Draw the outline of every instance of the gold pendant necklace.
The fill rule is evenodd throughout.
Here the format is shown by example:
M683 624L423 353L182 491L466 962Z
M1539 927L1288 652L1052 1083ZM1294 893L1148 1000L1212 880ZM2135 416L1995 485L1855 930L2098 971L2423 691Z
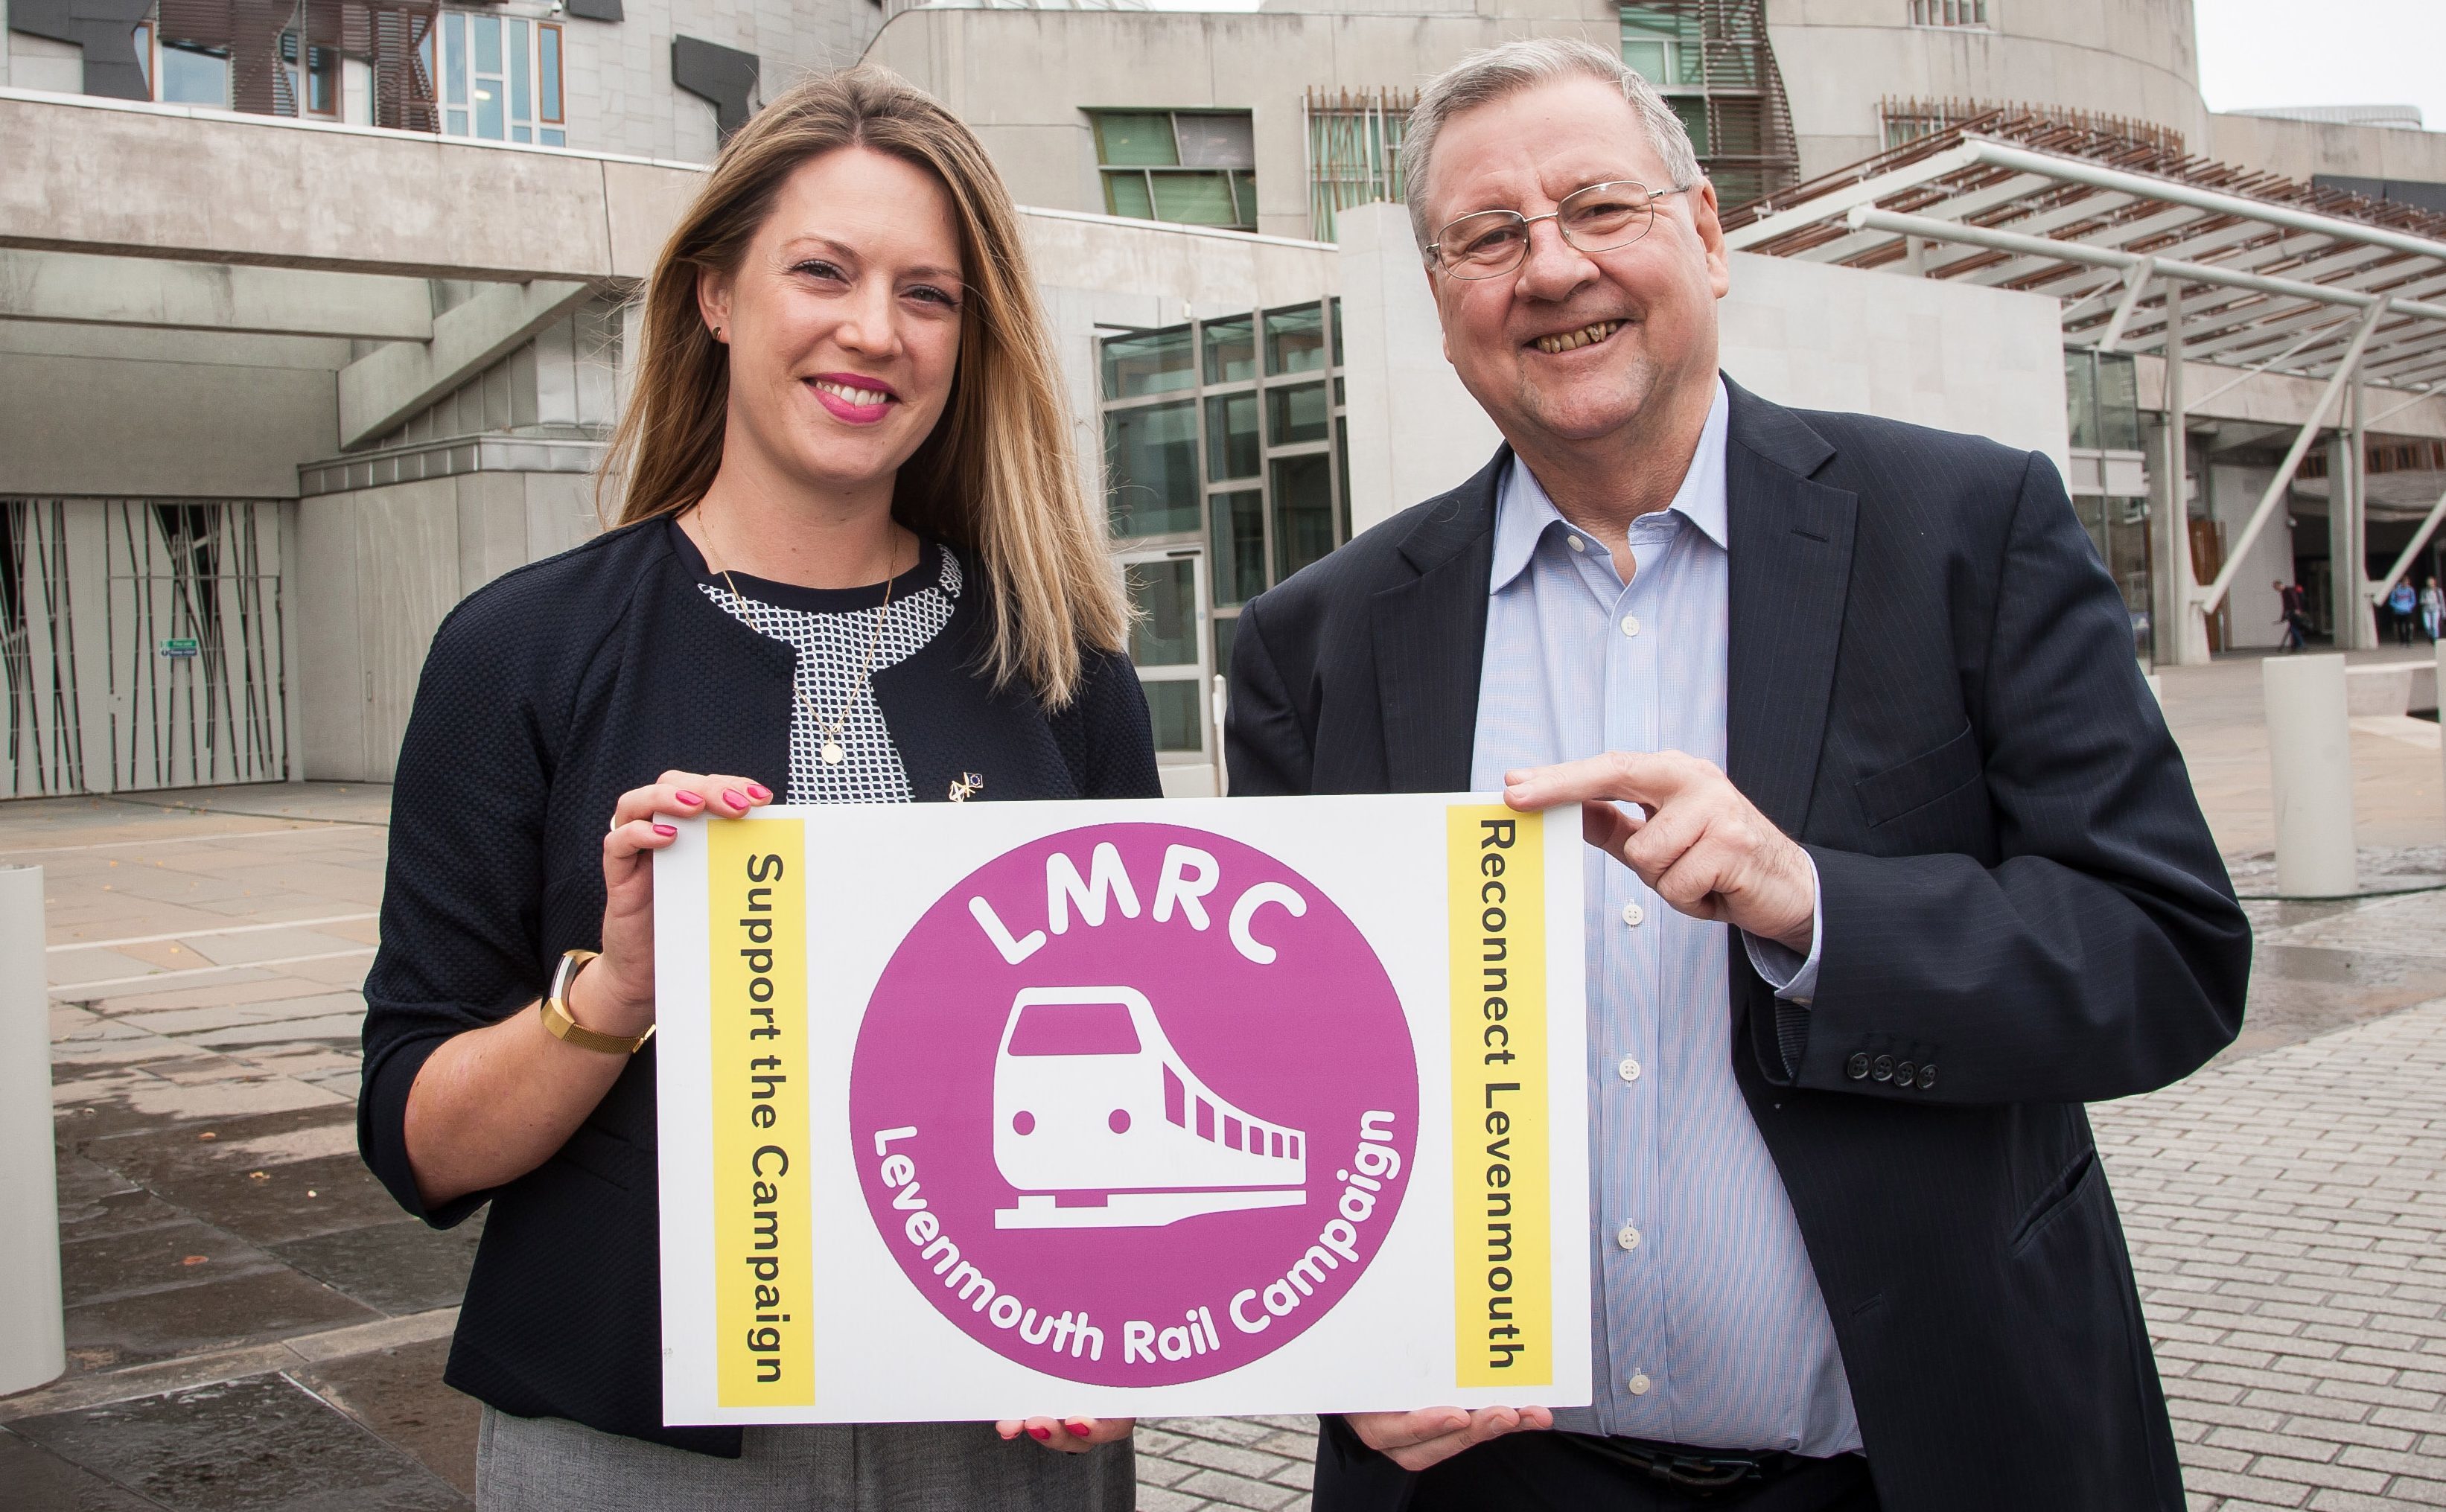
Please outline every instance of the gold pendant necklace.
M818 758L827 766L840 767L848 757L843 738L847 721L854 709L858 684L870 687L873 665L886 624L896 573L896 542L892 542L888 557L883 597L878 607L856 683L844 694L838 716L827 723L794 675L794 707L803 710L819 737ZM748 602L737 588L728 568L718 568L735 602L743 607ZM710 537L709 524L706 529L708 544Z

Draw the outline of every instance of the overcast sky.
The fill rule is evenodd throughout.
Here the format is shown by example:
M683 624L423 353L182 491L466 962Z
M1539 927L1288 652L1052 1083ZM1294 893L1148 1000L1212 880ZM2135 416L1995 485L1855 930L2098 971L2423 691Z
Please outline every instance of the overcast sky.
M2276 105L2407 103L2419 106L2429 129L2446 129L2446 0L2195 0L2201 86L2211 109L2222 111Z

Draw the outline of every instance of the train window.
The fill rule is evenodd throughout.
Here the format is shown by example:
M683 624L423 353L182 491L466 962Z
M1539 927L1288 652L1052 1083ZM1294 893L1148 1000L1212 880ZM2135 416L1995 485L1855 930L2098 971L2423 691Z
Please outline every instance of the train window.
M1176 1126L1185 1126L1185 1086L1169 1064L1163 1067L1163 1083L1165 1101L1165 1116L1168 1122Z
M1087 1002L1083 1003L1036 1003L1025 1008L1011 1035L1007 1053L1014 1055L1119 1055L1138 1054L1140 1043L1127 1005L1118 1002Z

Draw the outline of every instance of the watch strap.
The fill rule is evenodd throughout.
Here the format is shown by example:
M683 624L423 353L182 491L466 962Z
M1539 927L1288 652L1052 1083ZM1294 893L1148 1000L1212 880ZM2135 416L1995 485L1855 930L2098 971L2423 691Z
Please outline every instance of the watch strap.
M544 1027L556 1038L585 1049L614 1055L633 1055L653 1037L654 1025L634 1038L602 1034L576 1023L567 1009L566 997L577 971L598 956L598 952L573 949L565 952L555 972L550 991L538 1006Z

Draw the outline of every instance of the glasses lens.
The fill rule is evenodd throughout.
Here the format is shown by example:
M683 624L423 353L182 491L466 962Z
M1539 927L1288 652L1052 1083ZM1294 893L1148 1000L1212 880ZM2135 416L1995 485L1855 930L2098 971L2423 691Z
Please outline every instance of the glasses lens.
M1569 240L1585 252L1601 252L1624 246L1643 235L1653 219L1653 197L1644 185L1624 180L1588 186L1566 197L1558 208L1560 225Z
M1462 217L1447 226L1438 239L1440 254L1446 268L1456 276L1466 278L1491 276L1506 271L1520 260L1528 239L1525 222L1513 212L1486 212Z

